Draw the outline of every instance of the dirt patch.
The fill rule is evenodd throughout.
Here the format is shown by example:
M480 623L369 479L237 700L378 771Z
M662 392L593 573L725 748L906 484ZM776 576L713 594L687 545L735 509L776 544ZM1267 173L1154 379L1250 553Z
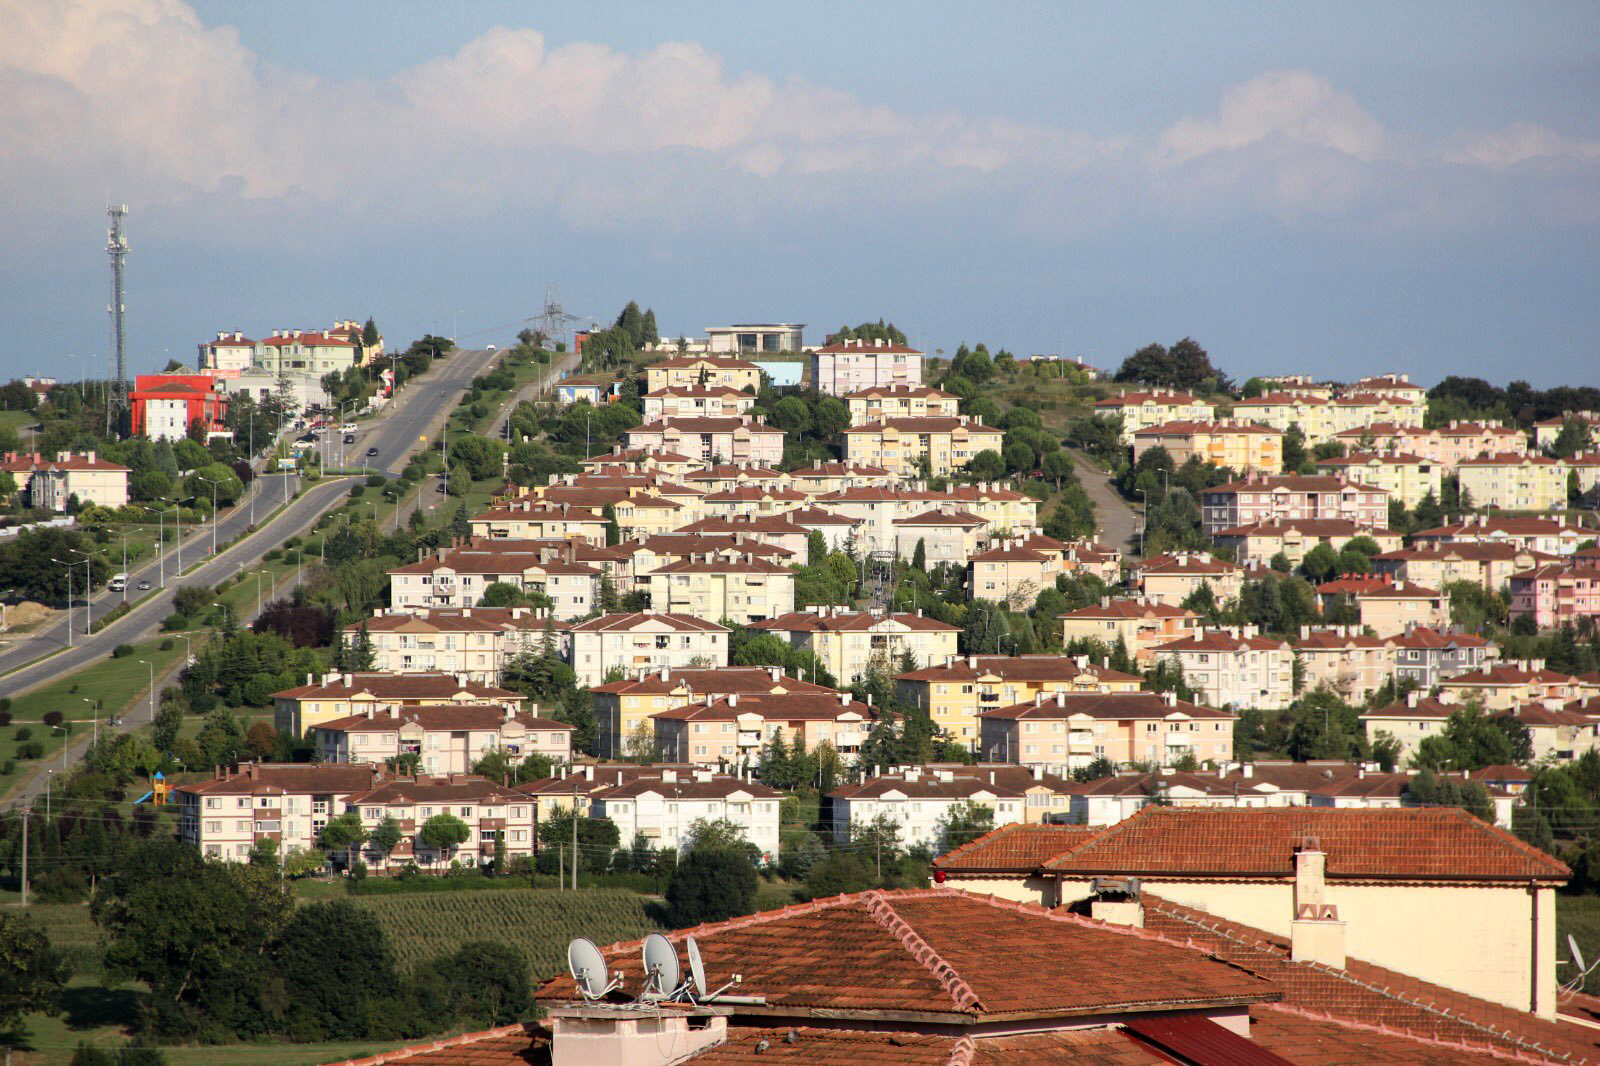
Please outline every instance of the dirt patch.
M5 626L0 633L11 634L25 633L48 624L57 618L61 612L34 601L24 601L19 603L6 605L4 613L5 619Z

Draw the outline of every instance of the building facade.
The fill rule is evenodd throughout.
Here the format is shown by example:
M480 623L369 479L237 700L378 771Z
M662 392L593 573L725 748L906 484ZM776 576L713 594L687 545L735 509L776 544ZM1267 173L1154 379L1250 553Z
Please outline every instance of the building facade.
M922 385L923 352L910 346L877 339L872 341L860 340L837 341L816 349L811 353L811 383L819 392L840 397L867 389L891 387L913 387Z

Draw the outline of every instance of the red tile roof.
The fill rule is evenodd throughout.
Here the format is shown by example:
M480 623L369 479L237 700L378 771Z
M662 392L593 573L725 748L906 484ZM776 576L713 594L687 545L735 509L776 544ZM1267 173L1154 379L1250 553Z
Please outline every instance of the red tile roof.
M1005 680L1036 682L1063 681L1088 673L1100 681L1123 682L1141 682L1141 678L1094 663L1085 656L1045 655L980 655L956 658L948 664L931 666L896 675L897 680L922 681L947 681L970 680L987 675L997 676Z
M866 353L889 354L911 354L922 355L921 350L907 345L890 342L875 345L869 340L843 340L829 343L814 350L819 354L853 354Z
M901 612L885 615L864 611L830 614L811 611L797 611L774 618L750 623L750 629L814 632L866 631L876 626L891 622L918 632L960 632L960 627L917 613Z
M604 615L573 624L570 628L570 632L611 632L630 631L635 629L654 630L665 629L680 632L690 632L727 633L726 629L718 624L688 615L669 613L636 612Z
M986 719L1033 719L1052 720L1084 715L1104 720L1161 719L1178 716L1212 719L1233 719L1238 717L1232 713L1178 700L1168 703L1165 694L1145 691L1108 693L1086 692L1061 692L1045 694L1039 699L984 711L980 715Z
M571 731L574 727L566 723L522 713L508 717L504 708L499 706L467 704L447 704L399 708L395 713L376 712L370 717L364 713L318 723L313 729L331 731L375 733L380 732L396 732L412 724L424 731L489 730L497 731L513 720L526 729L550 731Z
M1452 808L1367 810L1296 807L1278 809L1150 807L1143 809L1044 865L1047 870L1078 874L1181 874L1200 876L1283 878L1293 876L1295 848L1313 838L1327 855L1327 877L1417 880L1537 880L1564 883L1571 875L1565 865L1502 830L1481 822L1464 810Z
M770 692L778 686L789 692L835 693L836 690L807 681L782 675L772 676L775 668L757 667L726 667L718 668L668 670L664 679L660 670L649 670L642 679L629 679L592 686L590 692L637 695L669 692L682 688L694 693L737 693Z
M365 693L379 700L430 700L447 699L463 692L479 700L522 702L526 698L519 693L474 681L461 681L454 674L434 673L394 674L382 673L353 673L348 675L329 674L321 681L270 694L273 698L322 699L339 699Z
M1036 870L1047 860L1067 849L1085 841L1099 830L1083 826L1013 823L993 830L964 845L936 858L933 864L936 869L967 871L1030 873Z

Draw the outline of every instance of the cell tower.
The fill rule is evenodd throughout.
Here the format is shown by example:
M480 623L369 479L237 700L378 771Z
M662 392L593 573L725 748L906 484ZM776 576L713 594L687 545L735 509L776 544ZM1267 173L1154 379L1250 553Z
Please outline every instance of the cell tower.
M584 320L580 317L566 312L563 306L559 287L553 284L548 286L542 312L534 318L538 343L552 346L558 341L564 338L569 324L576 326Z
M129 210L126 204L111 205L107 210L111 221L106 249L111 260L111 304L108 308L112 322L115 361L111 395L107 407L107 433L111 433L114 416L120 416L128 410L128 385L126 375L124 305L124 260L130 247L122 231L122 220Z

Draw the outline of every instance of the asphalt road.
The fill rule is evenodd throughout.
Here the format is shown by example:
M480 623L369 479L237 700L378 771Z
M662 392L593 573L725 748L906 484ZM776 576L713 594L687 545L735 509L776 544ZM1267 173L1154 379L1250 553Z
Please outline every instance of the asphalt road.
M1097 535L1101 543L1129 554L1136 554L1138 546L1137 536L1142 519L1137 509L1126 501L1109 483L1110 475L1092 463L1080 453L1071 451L1081 483L1096 508L1098 528Z

